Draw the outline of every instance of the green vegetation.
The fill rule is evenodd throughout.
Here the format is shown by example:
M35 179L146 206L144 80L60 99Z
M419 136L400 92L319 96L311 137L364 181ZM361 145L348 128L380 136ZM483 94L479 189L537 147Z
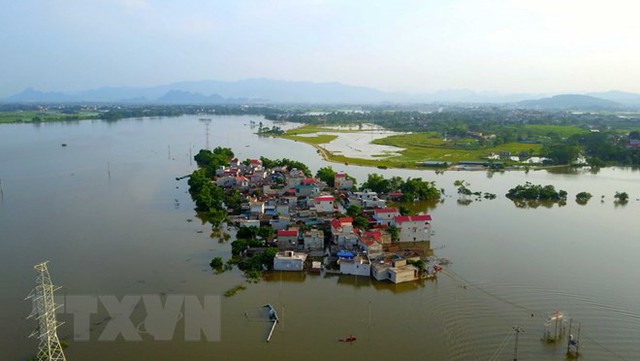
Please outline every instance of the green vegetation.
M535 208L541 205L550 206L556 203L560 206L566 205L567 193L565 190L556 191L554 185L548 185L544 186L540 185L534 185L527 181L524 185L519 185L509 190L506 197L513 201L516 206L520 208L527 208L525 207Z
M524 185L519 185L509 190L506 197L512 200L538 200L542 201L546 200L557 201L566 200L567 192L562 190L556 191L554 185L549 185L543 186L539 185L535 185L527 181Z
M313 175L307 165L301 162L292 160L286 158L273 160L265 157L260 157L263 167L268 168L282 167L286 167L288 170L297 169L303 172L306 176L310 177Z
M37 123L46 122L69 121L77 121L87 119L97 119L98 113L94 112L88 112L66 113L55 111L10 111L4 112L0 111L0 123Z
M406 202L410 202L428 200L436 201L440 199L441 195L440 189L436 188L435 182L423 181L422 178L407 178L406 181L397 176L390 179L386 179L381 175L374 173L368 175L367 181L362 184L361 190L370 190L379 193L401 192L403 194L401 201Z
M542 144L520 143L516 142L504 143L497 145L490 144L488 145L484 144L479 140L471 138L462 138L446 141L439 134L432 132L416 133L395 135L372 141L372 144L392 146L405 149L400 151L400 155L387 158L386 160L392 162L408 162L412 163L428 161L445 161L451 163L462 161L476 161L485 160L490 153L498 154L504 152L516 155L526 154L529 156L539 155L542 148Z
M629 196L628 195L626 192L616 192L614 196L614 203L617 205L623 205L628 203Z
M99 119L109 121L114 121L126 118L133 118L167 116L178 116L186 114L247 115L268 115L272 117L282 116L288 110L272 107L232 105L166 105L110 104L92 105L70 104L57 104L17 103L15 104L0 104L0 123L18 123L27 122L32 123L66 121L76 121L90 119Z
M592 197L592 195L588 192L583 191L576 194L576 203L583 205L587 204L588 202Z
M224 296L227 297L231 297L235 295L238 292L246 289L246 286L242 284L238 285L237 285L230 289L224 292Z

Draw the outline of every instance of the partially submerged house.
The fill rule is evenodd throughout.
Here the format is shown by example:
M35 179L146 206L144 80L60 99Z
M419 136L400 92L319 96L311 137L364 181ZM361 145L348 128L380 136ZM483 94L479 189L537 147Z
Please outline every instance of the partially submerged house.
M399 229L399 242L429 242L430 240L431 230L430 223L432 219L430 215L417 215L413 216L397 216L394 218L396 225Z
M419 279L419 271L417 267L407 264L406 259L400 258L396 258L392 259L382 259L372 262L371 273L372 277L379 281L386 280L396 283L400 283L413 281Z
M273 260L273 266L274 270L279 271L302 271L304 268L304 262L306 261L307 255L306 253L297 252L293 251L286 251L282 252L278 252Z

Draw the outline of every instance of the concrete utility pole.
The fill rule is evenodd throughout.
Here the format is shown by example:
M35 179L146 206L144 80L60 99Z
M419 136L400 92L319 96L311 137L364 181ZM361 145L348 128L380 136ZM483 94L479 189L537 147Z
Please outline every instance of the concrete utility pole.
M519 333L524 331L521 327L517 326L514 326L513 329L514 330L516 334L515 340L514 355L514 359L512 360L517 361L518 359L518 349Z
M55 312L58 307L54 301L54 291L58 290L52 283L50 275L47 266L48 261L33 266L39 273L36 280L36 286L27 298L32 298L33 310L29 317L34 317L38 322L38 326L31 336L36 336L39 340L39 349L35 359L38 361L66 361L56 330L60 324L57 322Z

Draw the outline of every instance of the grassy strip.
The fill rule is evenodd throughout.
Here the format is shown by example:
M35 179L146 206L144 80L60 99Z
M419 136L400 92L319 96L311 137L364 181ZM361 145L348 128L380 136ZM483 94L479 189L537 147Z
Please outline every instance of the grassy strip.
M242 284L238 285L236 285L236 286L224 292L224 296L226 297L230 297L234 296L237 292L247 289L245 288L247 287Z
M313 137L307 136L302 136L288 135L287 134L280 136L283 138L315 145L324 144L328 143L332 141L338 137L337 135L333 135L321 134Z

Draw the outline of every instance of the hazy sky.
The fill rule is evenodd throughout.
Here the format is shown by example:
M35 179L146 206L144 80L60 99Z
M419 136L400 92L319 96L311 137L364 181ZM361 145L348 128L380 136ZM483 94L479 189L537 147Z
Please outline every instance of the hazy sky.
M578 92L616 89L640 92L640 2L636 0L403 0L373 1L336 0L226 1L204 0L171 1L167 0L17 0L4 2L0 7L0 97L14 94L29 86L46 91L70 91L109 86L149 86L185 80L237 80L249 78L268 78L288 80L333 81L391 91L428 92L444 89L465 89L507 92Z

